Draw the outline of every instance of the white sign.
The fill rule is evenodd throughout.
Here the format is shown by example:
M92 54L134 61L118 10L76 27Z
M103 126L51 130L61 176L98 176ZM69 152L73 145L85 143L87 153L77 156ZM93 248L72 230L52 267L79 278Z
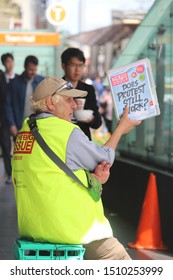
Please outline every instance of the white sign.
M57 4L53 4L48 7L46 11L46 17L50 24L51 23L53 25L59 25L63 23L66 18L66 10L64 6L61 5L63 4L55 3Z

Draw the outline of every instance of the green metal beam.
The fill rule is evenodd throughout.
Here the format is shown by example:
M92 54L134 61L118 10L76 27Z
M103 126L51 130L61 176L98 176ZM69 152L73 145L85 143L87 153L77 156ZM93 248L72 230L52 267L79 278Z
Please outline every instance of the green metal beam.
M157 31L158 26L160 25L165 15L165 13L169 8L173 0L156 0L153 5L150 9L148 13L142 21L134 33L132 37L129 41L126 47L115 63L112 68L113 68L127 64L132 62L138 59L141 53L146 46L150 37L151 39L152 37Z

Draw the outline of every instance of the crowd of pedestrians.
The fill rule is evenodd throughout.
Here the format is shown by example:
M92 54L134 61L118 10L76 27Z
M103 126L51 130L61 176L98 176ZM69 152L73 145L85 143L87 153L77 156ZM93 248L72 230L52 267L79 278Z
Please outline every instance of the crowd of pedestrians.
M39 59L33 55L26 56L24 63L24 69L22 73L15 73L15 61L12 53L5 53L1 55L1 60L4 70L0 69L0 142L1 154L3 159L5 172L5 184L11 184L11 158L13 145L17 134L21 127L24 119L32 113L30 105L29 99L36 87L45 77L37 74L39 63ZM83 79L86 60L83 51L77 48L67 48L61 55L61 65L64 72L63 79L69 82L71 82L74 88L88 92L85 102L84 109L88 109L93 110L93 117L85 121L78 121L73 117L72 121L80 127L90 140L92 139L92 131L97 131L97 129L101 128L101 133L104 134L108 131L111 135L112 113L112 100L109 88L104 86L101 79L98 75L93 79L84 81Z
M10 53L6 53L1 55L1 62L5 69L4 71L0 70L0 144L2 156L4 164L5 172L5 184L12 184L11 177L11 163L12 145L15 140L16 136L22 125L22 123L26 116L30 115L32 112L30 108L29 102L29 98L32 94L37 85L45 78L37 74L38 62L39 64L38 58L32 55L26 56L24 63L24 71L20 74L15 74L14 69L15 64L13 55Z

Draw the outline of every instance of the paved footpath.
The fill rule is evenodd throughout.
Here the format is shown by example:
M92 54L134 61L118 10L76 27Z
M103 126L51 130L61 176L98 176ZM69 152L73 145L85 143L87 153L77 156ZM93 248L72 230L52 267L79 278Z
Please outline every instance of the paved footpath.
M12 184L8 185L4 184L4 175L3 177L4 172L2 160L0 157L0 260L7 260L14 259L13 252L13 243L18 234L17 228L16 209L14 197L14 193Z
M13 197L13 187L8 185L4 188L0 190L0 259L6 260L13 259L14 259L13 254L13 245L14 239L18 237L17 227L16 216L16 209Z
M4 184L4 170L3 165L2 158L0 158L0 260L14 260L13 246L14 240L18 237L17 222L16 207L15 203L13 186ZM115 213L111 213L108 211L106 211L106 215L111 223L113 231L118 239L125 247L133 260L149 260L153 259L160 260L173 260L173 253L163 252L164 251L141 250L129 249L127 245L128 242L135 241L135 236L136 230L132 226L128 224L124 221Z

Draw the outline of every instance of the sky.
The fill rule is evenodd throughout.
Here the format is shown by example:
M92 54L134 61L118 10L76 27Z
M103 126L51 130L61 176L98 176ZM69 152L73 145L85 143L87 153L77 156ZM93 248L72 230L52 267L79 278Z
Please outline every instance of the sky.
M66 13L66 17L60 26L56 27L55 26L56 30L67 30L71 35L76 34L83 31L88 31L106 26L111 24L111 10L141 10L149 10L155 0L49 0L48 4L54 4L58 3L64 6Z

